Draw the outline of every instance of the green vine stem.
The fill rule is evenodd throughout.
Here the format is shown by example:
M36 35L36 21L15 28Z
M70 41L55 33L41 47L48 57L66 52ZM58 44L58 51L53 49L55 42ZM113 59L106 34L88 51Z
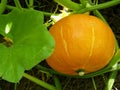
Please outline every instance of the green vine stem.
M70 0L54 0L54 1L63 6L76 11L81 9L82 7L82 5L74 2Z
M6 8L11 10L16 9L16 7L8 5L7 4ZM45 15L47 16L51 16L53 13L46 12L42 11L39 12L41 12ZM23 9L25 9L24 7Z
M7 0L1 0L0 7L0 13L1 15L4 11L7 3Z
M54 69L47 68L43 66L39 65L37 65L36 68L50 73L52 74L56 74L60 75L60 73L53 70Z
M120 0L114 0L104 3L96 5L89 7L84 8L76 12L73 13L84 13L90 11L102 9L110 7L115 5L120 4Z
M113 85L115 81L115 79L117 75L117 71L115 71L111 72L111 73L106 85L105 90L112 90Z
M97 10L95 10L93 11L94 15L95 15L105 22L107 25L108 23L104 18L101 13Z
M22 9L22 7L19 1L20 0L14 0L14 2L17 8Z
M56 90L56 88L54 86L47 83L39 79L37 79L37 78L30 75L26 73L24 73L23 76L24 77L39 85L49 90Z
M38 69L48 72L52 74L55 74L69 77L74 78L89 78L100 75L105 73L114 71L119 70L120 70L120 64L119 64L115 67L110 67L108 66L96 72L90 73L91 74L86 74L82 76L76 75L68 75L62 74L58 72L53 70L54 69L50 69L42 66L41 65L37 66Z
M120 62L119 59L120 61L120 49L118 50L117 51L110 63L109 66L112 67L116 65L116 63Z

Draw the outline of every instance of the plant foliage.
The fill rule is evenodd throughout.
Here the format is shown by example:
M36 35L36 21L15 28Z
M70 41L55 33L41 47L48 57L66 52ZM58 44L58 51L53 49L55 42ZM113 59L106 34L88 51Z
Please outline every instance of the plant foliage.
M0 45L0 77L1 77L6 80L12 82L17 82L21 79L23 74L25 70L29 70L30 69L43 60L49 56L50 56L53 51L54 47L54 41L52 37L48 31L46 27L43 23L44 20L43 15L42 13L35 10L30 10L21 9L23 10L14 9L14 10L9 13L10 14L0 15L0 34L1 34L6 37L11 39L13 42L13 43L10 47L6 47L2 42Z

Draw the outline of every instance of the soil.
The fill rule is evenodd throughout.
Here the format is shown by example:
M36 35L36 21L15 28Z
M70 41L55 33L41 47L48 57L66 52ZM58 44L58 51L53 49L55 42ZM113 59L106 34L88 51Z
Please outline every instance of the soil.
M88 79L84 78L85 79L81 78L72 78L68 77L58 76L60 78L60 82L61 82L63 89L61 90L94 90L94 87L92 81L93 78L86 78ZM100 11L105 18L107 20L113 31L119 44L120 44L120 5L116 5L118 6L114 6L106 9L100 10ZM35 0L35 9L44 11L53 12L54 12L57 6L58 6L58 13L61 6L59 6L52 0ZM17 85L17 90L47 90L38 85L32 82L25 78L22 78L18 84ZM104 90L106 79L108 77L109 73L106 74L94 77L95 83L97 87L97 90ZM47 80L46 76L42 73L37 71L37 70L38 69L34 68L26 72L28 73L34 76L35 76L40 79L44 80L49 83L54 84L53 81L52 77L51 77ZM15 84L2 80L0 80L0 90L14 90ZM120 72L118 72L113 88L113 90L120 90L120 77L119 79L120 75ZM25 0L20 0L23 7L26 7L25 2L22 2ZM13 5L14 5L13 0L7 0L9 1L8 4ZM48 20L49 18L50 17L45 17L45 20ZM106 1L108 0L101 0L101 2L99 3ZM73 0L76 2L79 0ZM44 65L44 62L43 63Z

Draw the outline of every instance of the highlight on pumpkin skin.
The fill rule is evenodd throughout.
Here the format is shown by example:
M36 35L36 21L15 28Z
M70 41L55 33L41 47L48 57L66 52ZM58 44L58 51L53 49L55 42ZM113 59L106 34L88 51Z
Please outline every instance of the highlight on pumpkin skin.
M55 70L64 74L68 74L73 75L78 74L82 75L94 72L99 70L105 67L111 60L114 54L115 50L115 37L110 27L100 19L94 16L83 14L73 14L75 15L70 15L66 17L65 17L54 24L49 30L51 34L54 38L56 43L56 46L54 51L52 55L47 59L46 60L49 66L50 65ZM81 70L79 69L85 69L83 70L85 71L76 73L77 70Z

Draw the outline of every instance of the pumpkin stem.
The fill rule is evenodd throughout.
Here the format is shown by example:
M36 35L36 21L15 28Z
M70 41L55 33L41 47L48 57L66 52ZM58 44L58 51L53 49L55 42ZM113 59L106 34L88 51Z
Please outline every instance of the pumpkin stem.
M75 72L77 72L79 76L83 76L85 74L85 70L84 69L80 69Z

